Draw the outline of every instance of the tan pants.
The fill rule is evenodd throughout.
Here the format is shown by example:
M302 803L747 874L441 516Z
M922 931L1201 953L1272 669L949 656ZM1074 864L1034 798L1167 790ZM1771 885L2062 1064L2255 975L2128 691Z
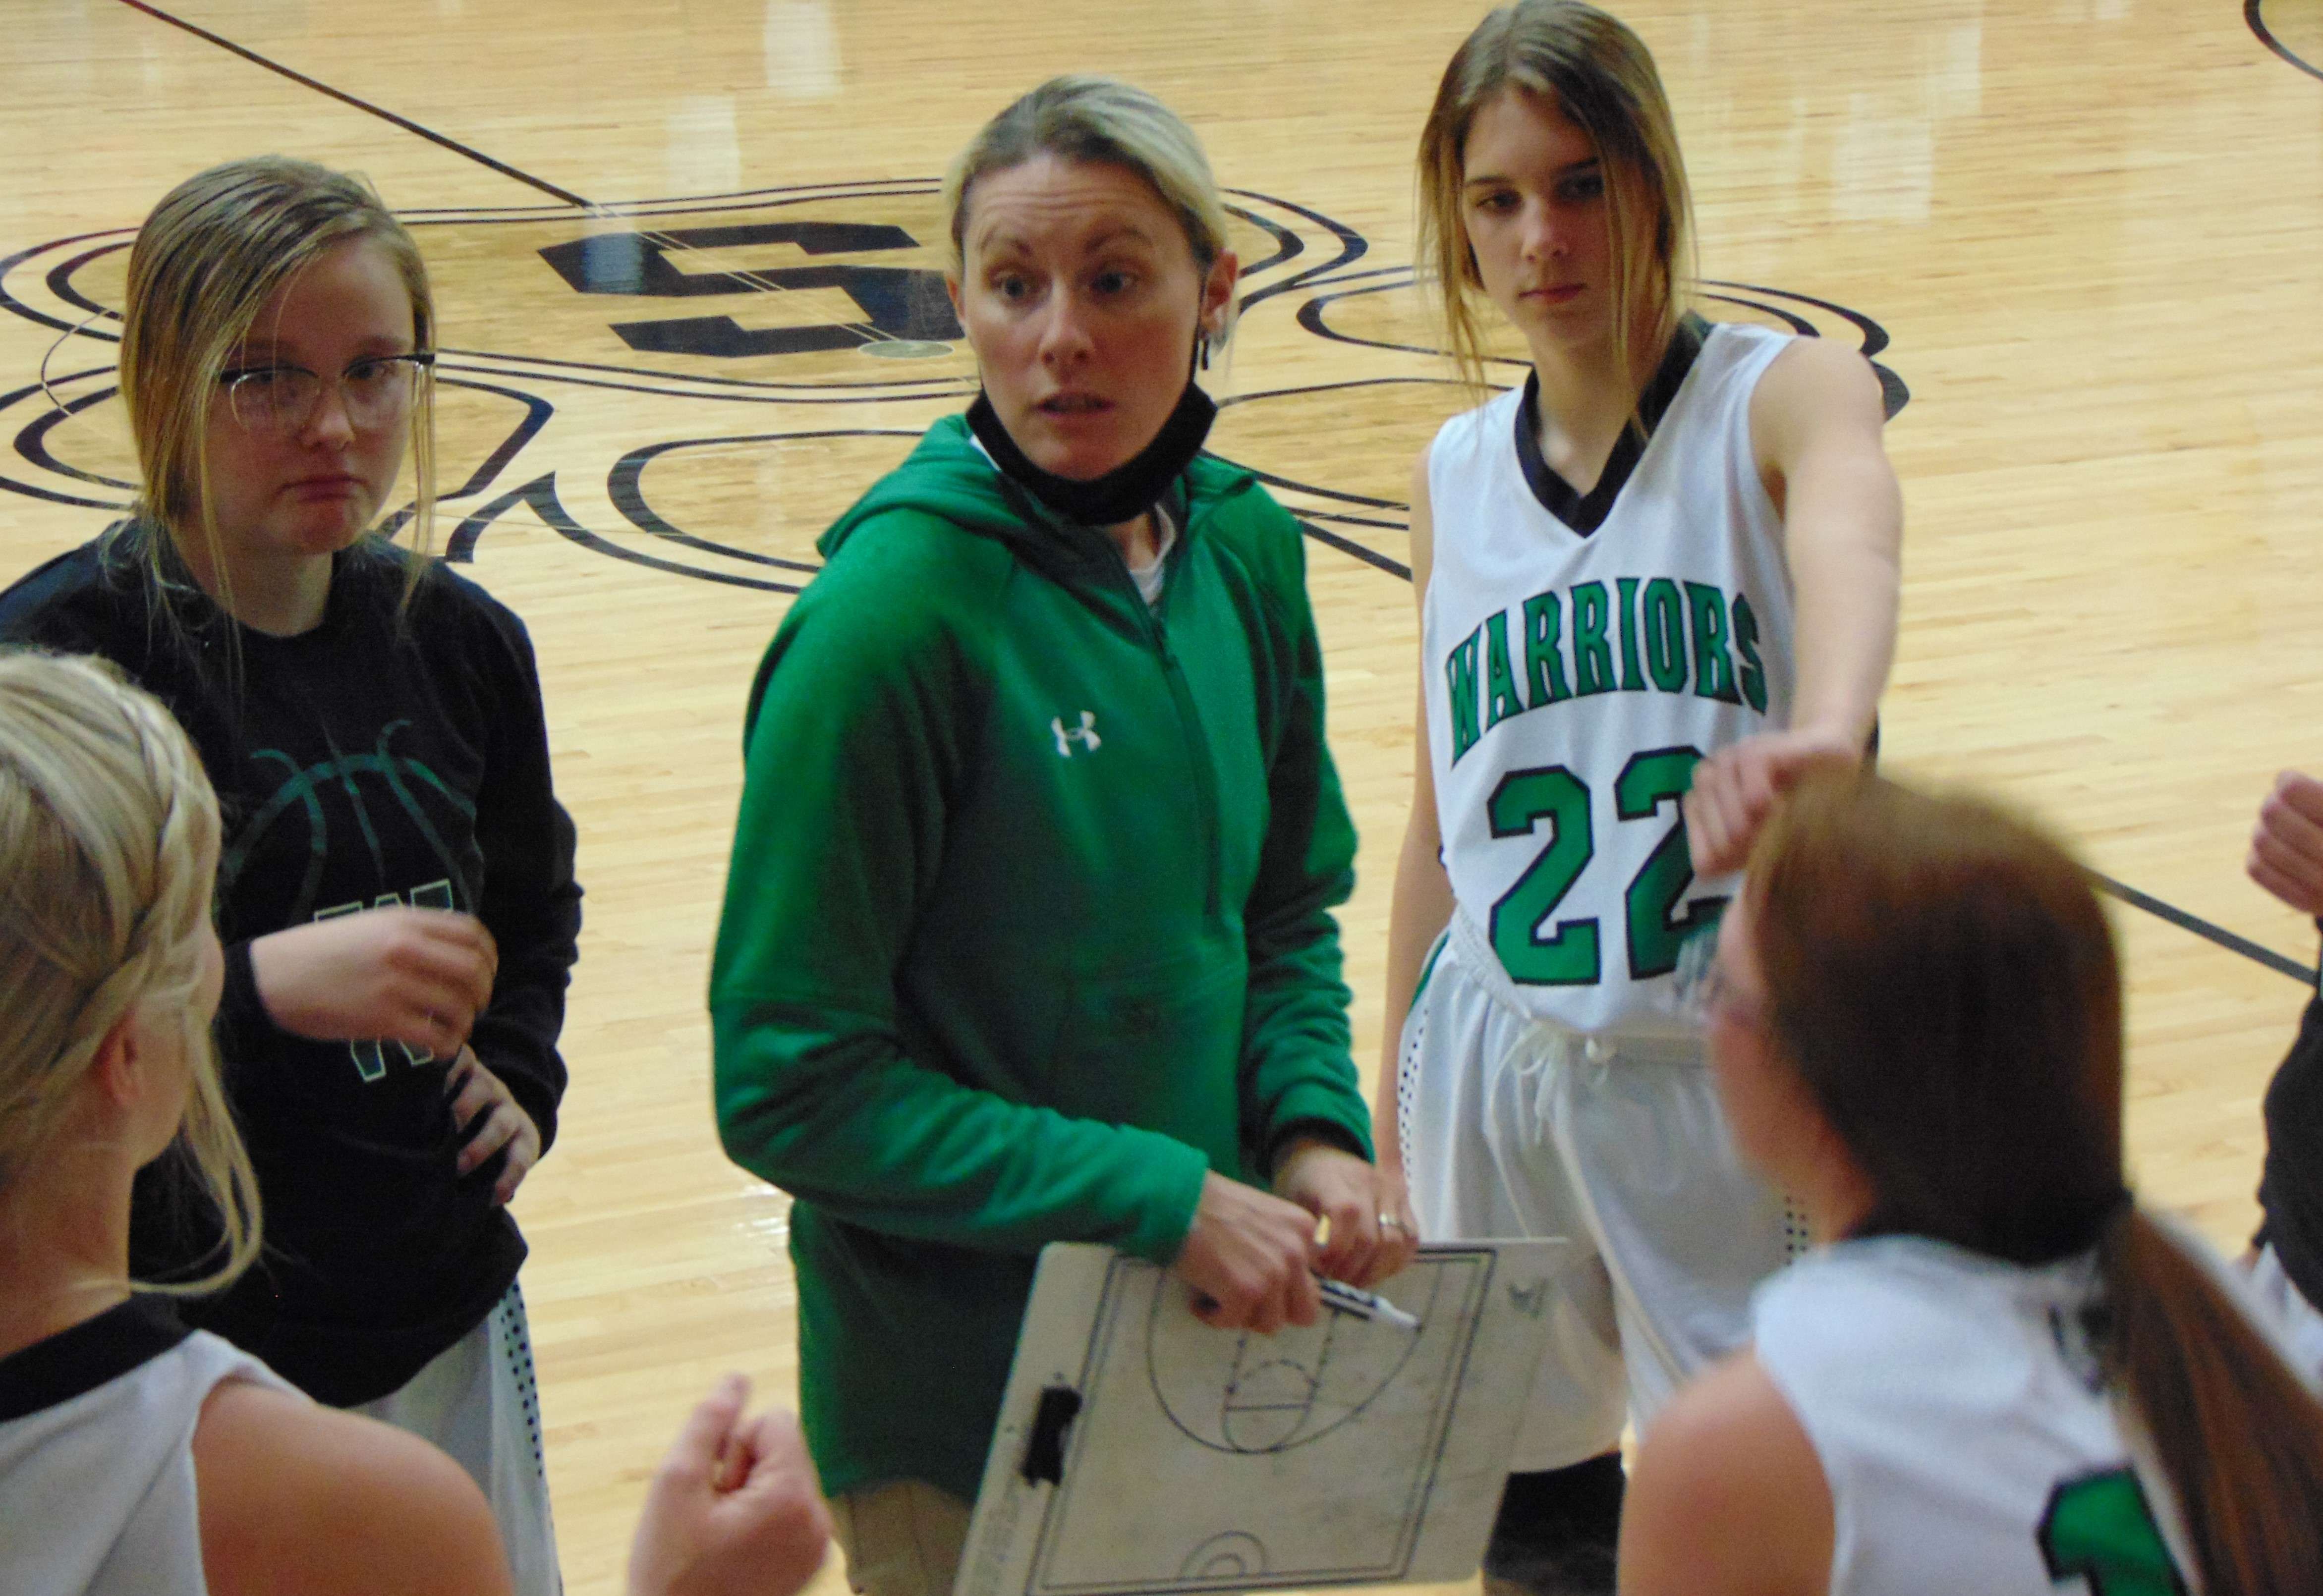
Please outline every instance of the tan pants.
M950 1596L970 1525L970 1505L923 1481L903 1481L842 1494L831 1503L834 1535L845 1556L849 1586L861 1596Z

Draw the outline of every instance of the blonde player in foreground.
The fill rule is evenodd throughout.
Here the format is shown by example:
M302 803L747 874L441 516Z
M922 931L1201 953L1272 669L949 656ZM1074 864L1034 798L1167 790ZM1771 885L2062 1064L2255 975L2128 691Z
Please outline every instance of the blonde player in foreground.
M220 830L212 789L186 738L160 703L91 660L0 653L0 1589L32 1596L248 1596L248 1592L505 1593L510 1583L500 1539L480 1489L452 1459L408 1432L314 1403L225 1341L178 1323L163 1298L134 1295L127 1269L131 1179L165 1154L184 1164L189 1197L224 1215L225 1247L206 1289L233 1279L260 1247L256 1189L220 1087L209 1037L223 963L210 913ZM777 1413L744 1420L745 1384L732 1378L693 1415L654 1482L631 1554L633 1596L793 1596L822 1562L828 1522L793 1420Z
M1760 835L1694 999L1706 1014L1714 1072L1740 1151L1804 1206L1820 1247L1758 1290L1754 1344L1678 1395L1646 1437L1636 1462L1620 1548L1624 1596L2049 1595L2061 1587L2110 1596L2323 1591L2323 1409L2229 1294L2224 1264L2144 1213L2123 1182L2121 990L2111 931L2082 868L2041 831L1980 799L1933 797L1842 769L1804 779Z

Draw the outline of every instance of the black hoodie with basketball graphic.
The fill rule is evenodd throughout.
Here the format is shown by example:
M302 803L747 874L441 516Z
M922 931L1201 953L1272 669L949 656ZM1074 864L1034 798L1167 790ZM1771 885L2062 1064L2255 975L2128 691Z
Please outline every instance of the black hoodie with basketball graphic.
M483 1319L515 1277L526 1243L492 1192L501 1160L455 1176L460 1141L446 1094L450 1063L389 1041L315 1041L278 1029L258 999L248 941L298 924L396 903L474 913L498 942L498 977L469 1044L534 1121L546 1151L567 1077L556 1046L580 920L573 825L554 794L537 668L522 622L473 583L435 564L405 602L409 555L372 538L336 556L324 620L309 632L283 638L237 626L188 582L154 578L142 526L126 524L39 567L0 595L0 639L108 657L169 705L193 738L218 794L224 825L216 910L228 967L216 1039L226 1089L260 1179L266 1244L259 1263L225 1292L188 1304L186 1317L252 1352L318 1399L346 1406L388 1395ZM166 1158L141 1175L133 1216L133 1264L141 1279L163 1280L196 1261L215 1233L215 1216L189 1209Z

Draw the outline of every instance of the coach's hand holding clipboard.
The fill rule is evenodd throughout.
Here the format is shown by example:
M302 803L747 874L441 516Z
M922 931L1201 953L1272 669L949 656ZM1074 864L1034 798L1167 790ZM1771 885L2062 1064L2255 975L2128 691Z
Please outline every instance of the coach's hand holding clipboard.
M1400 1184L1364 1159L1320 1138L1293 1138L1276 1162L1274 1196L1211 1171L1205 1179L1196 1215L1174 1267L1192 1289L1192 1311L1211 1327L1274 1333L1286 1325L1312 1326L1325 1307L1318 1277L1360 1288L1374 1285L1401 1270L1413 1257L1417 1234Z

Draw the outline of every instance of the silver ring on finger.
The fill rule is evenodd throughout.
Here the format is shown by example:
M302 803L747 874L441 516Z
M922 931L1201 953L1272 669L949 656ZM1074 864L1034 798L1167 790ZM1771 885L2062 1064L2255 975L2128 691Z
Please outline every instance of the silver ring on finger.
M1377 1223L1380 1228L1403 1231L1407 1228L1400 1216L1394 1214L1382 1212L1377 1215Z

